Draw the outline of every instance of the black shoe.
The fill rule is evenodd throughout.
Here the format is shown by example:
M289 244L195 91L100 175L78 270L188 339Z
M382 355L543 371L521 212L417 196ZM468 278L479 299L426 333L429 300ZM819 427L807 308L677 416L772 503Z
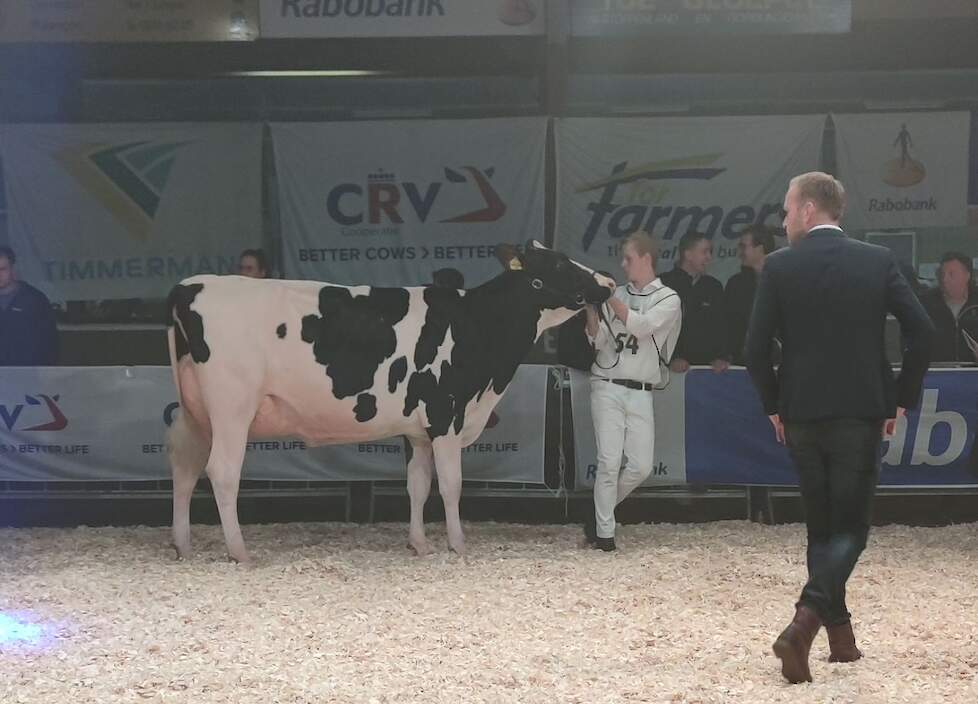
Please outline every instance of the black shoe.
M599 549L606 552L616 551L616 547L614 538L606 538L596 537L593 545L595 549Z
M584 534L587 543L593 546L597 540L596 527L596 519L593 508L592 508L585 518L583 526Z

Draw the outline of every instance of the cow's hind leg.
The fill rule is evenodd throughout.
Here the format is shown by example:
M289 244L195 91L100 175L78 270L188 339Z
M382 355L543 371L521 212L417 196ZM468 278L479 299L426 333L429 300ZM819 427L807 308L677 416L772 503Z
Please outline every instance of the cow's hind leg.
M430 550L425 536L424 523L424 507L429 496L434 466L433 450L431 444L427 442L409 439L412 455L408 462L407 469L408 474L407 485L410 501L410 514L409 545L419 557L428 554Z
M167 451L172 473L173 487L173 506L172 533L173 543L178 559L189 559L191 555L190 534L190 507L193 491L208 459L209 449L207 439L185 412L180 410L166 434Z
M246 448L248 428L252 416L248 416L248 420L242 423L228 422L213 426L211 451L206 467L207 474L211 482L220 517L229 557L233 561L244 564L251 563L245 547L237 515L237 501L241 472Z
M461 473L461 447L458 437L444 436L435 439L432 444L436 469L445 512L449 546L451 550L461 555L465 553L464 538L460 520L459 505L462 484Z

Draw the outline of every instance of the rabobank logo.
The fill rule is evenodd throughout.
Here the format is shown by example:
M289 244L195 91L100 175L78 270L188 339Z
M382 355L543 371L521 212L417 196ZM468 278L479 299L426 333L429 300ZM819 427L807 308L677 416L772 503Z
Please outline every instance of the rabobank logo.
M326 200L328 217L342 227L343 234L351 235L368 234L396 234L400 225L410 221L424 223L430 220L441 223L468 224L488 223L498 221L507 212L507 205L490 182L495 172L494 168L481 169L471 166L463 166L457 169L444 167L444 179L425 182L398 179L396 174L382 169L366 175L364 183L339 183L329 190ZM472 202L473 198L478 203L473 207L457 210L459 202Z
M728 239L736 239L745 226L752 223L762 223L772 217L780 219L781 202L764 203L758 209L750 204L737 204L732 207L709 203L719 190L712 182L729 170L723 164L725 154L712 153L641 164L630 168L627 160L613 166L609 175L577 186L576 193L600 192L599 197L585 205L590 215L582 239L583 249L590 249L598 235L603 233L613 240L621 238L637 230L643 230L668 241L690 230L697 230L712 238L718 230ZM703 183L703 188L693 193L697 204L678 204L672 190L677 182L686 184L681 190L686 198L690 197L689 183Z
M137 141L118 145L91 144L67 148L57 154L57 158L80 186L106 208L134 239L143 240L148 238L178 153L188 142Z
M65 429L68 425L68 420L58 405L60 395L37 394L36 396L25 395L22 401L0 403L0 421L7 431L21 431L25 432L40 431L59 431Z
M913 140L910 132L904 122L897 134L892 146L894 150L899 150L899 154L888 160L883 164L881 178L886 184L901 188L913 186L923 181L926 177L926 169L923 163L912 155L913 145Z

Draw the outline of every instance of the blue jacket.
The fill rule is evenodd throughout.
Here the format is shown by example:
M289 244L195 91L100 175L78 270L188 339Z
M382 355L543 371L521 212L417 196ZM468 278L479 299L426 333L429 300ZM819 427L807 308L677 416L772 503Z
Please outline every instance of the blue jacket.
M24 282L19 282L19 287L10 304L6 309L0 308L0 366L32 366L53 365L57 363L58 355L58 341L55 316L48 298L39 290Z

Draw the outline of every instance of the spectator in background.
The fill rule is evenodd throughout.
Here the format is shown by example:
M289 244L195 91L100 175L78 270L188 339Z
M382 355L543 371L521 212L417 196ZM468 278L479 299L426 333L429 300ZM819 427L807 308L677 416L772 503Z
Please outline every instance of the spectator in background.
M662 275L661 279L664 284L679 294L682 304L682 328L670 366L671 370L678 373L686 372L691 365L711 365L715 372L724 372L729 366L729 360L723 306L723 287L719 280L706 274L707 267L712 260L712 244L705 234L690 230L679 241L679 262L668 272Z
M920 299L936 328L931 354L933 362L977 362L978 356L969 348L965 333L978 341L978 291L974 285L972 260L961 252L948 252L942 256L937 272L938 287L923 294Z
M727 348L734 363L740 365L744 364L744 346L759 275L764 265L765 257L776 249L775 236L781 232L775 227L758 224L753 224L744 229L738 244L738 251L743 269L728 280L724 293L724 304L728 337Z
M240 255L239 259L238 274L244 276L254 278L264 279L268 277L268 264L266 255L262 249L246 249Z
M49 300L43 293L26 282L18 280L15 267L16 256L13 250L6 246L0 246L0 366L43 366L56 364L58 355L58 341L55 315Z
M432 277L432 284L437 287L460 290L464 288L464 275L456 269L450 267L446 267L433 272Z

